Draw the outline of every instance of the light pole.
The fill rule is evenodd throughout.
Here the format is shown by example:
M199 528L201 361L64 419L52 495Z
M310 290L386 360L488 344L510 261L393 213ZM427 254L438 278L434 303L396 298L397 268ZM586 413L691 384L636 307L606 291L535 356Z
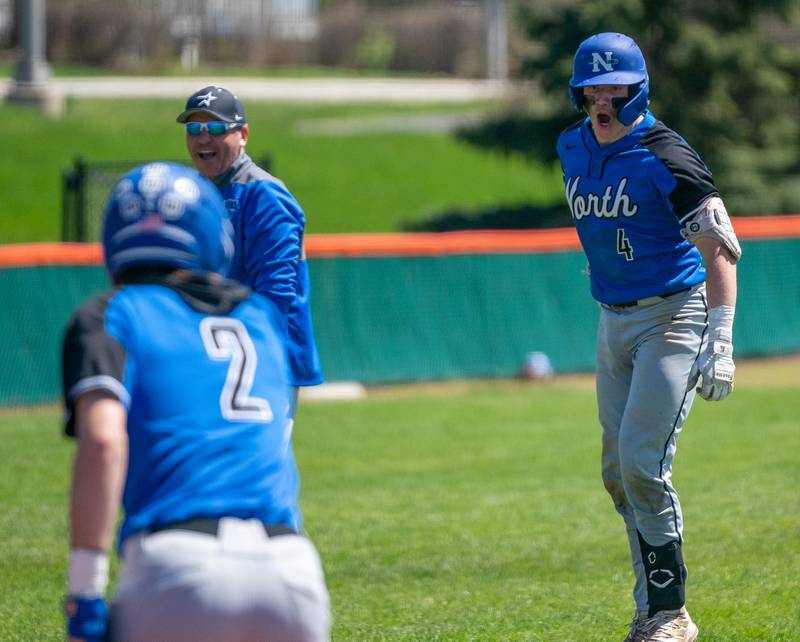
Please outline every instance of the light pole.
M485 0L486 22L487 77L492 80L506 80L508 76L508 26L505 0Z
M63 96L54 91L49 84L50 71L45 58L45 0L23 0L16 5L21 8L21 24L20 41L22 54L16 68L14 80L6 99L11 102L35 105L54 115L62 114L64 106Z

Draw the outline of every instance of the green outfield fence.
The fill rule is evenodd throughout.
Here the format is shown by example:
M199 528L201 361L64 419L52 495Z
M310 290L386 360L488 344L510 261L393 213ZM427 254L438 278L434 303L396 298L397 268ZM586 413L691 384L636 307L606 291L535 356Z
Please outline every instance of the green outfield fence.
M314 324L326 381L356 380L368 384L518 375L527 352L546 352L558 374L593 370L597 308L589 294L584 258L572 229L513 232L461 232L433 234L309 236L308 243ZM60 396L60 345L63 327L72 310L87 296L109 287L101 263L101 249L95 244L0 246L0 362L0 406L55 402ZM739 290L734 343L738 357L764 356L800 352L800 218L782 216L780 225L762 217L749 228L739 218L736 222L744 253L739 265Z

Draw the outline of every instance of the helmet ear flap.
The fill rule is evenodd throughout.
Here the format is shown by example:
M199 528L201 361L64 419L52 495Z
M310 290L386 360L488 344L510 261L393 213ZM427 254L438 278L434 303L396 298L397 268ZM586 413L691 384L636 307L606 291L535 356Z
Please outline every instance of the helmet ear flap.
M649 90L648 80L646 79L629 91L629 94L635 92L632 98L627 99L627 101L622 107L618 108L617 114L617 118L624 126L630 126L636 119L641 114L646 110L649 104L648 94Z
M570 86L570 95L571 101L573 105L578 112L583 111L583 108L585 100L584 92L582 87L574 87Z

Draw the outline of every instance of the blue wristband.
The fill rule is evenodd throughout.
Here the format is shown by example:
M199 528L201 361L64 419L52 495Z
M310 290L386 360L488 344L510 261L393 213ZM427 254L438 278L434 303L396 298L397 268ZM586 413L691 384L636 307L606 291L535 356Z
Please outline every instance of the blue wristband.
M104 598L88 598L73 596L67 596L65 603L65 614L67 618L67 636L88 642L104 642L107 633L108 617L106 604Z

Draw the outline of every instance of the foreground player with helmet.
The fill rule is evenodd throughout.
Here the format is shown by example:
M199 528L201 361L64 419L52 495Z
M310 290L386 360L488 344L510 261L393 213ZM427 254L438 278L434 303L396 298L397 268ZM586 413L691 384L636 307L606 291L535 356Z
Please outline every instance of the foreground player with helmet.
M291 444L291 390L283 315L271 301L224 277L234 249L223 200L214 185L193 170L175 164L155 163L136 168L118 182L106 207L103 240L106 265L117 287L84 303L69 321L63 345L63 377L67 434L78 438L71 488L69 590L66 606L68 639L90 642L167 640L171 642L320 641L329 638L330 606L319 557L311 541L303 535L298 498L299 479ZM117 546L122 559L117 589L107 618L104 597L108 580L108 555L120 502L125 509Z
M737 290L735 265L742 252L709 169L689 145L648 111L649 80L643 55L633 39L618 33L599 33L581 43L575 56L570 88L573 104L588 117L562 133L557 144L570 211L589 264L591 291L600 306L596 361L597 402L602 430L602 479L626 525L636 579L634 595L637 610L626 641L669 640L692 642L699 634L685 607L686 568L683 561L683 527L681 507L671 480L676 441L696 394L707 400L722 400L733 390L732 329Z

